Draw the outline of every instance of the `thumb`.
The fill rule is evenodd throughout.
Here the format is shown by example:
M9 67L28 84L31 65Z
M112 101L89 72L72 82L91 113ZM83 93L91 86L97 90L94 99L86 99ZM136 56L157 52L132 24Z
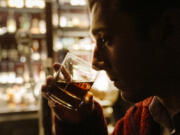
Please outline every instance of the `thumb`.
M93 94L90 92L89 92L85 95L84 100L85 104L89 104L93 102Z
M94 109L94 105L93 94L89 92L85 95L84 100L82 100L79 106L80 110L81 112L81 110L88 111L92 111Z

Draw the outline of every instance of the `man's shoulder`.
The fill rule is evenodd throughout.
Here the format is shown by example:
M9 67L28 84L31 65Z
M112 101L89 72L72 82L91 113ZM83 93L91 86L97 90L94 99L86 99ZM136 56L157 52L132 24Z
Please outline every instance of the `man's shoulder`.
M125 117L127 117L133 113L133 114L137 115L141 115L141 114L144 109L148 110L150 104L153 98L154 97L149 97L145 99L139 102L138 102L130 107L127 111L125 115Z
M154 97L149 97L135 104L135 106L140 107L149 107L149 105L150 105L153 98Z
M146 99L135 104L128 109L124 117L119 120L116 125L116 128L114 128L118 131L122 131L120 129L124 129L122 130L123 133L127 132L129 133L130 132L137 132L135 131L141 129L142 126L142 129L147 129L143 127L147 127L145 125L149 124L148 122L150 118L151 120L151 116L149 112L149 106L153 98L154 97L150 97ZM144 132L143 130L142 132Z

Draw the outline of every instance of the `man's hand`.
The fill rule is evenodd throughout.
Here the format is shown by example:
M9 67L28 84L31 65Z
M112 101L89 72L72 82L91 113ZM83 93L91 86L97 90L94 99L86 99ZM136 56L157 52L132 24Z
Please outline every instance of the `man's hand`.
M93 97L91 93L89 92L87 92L87 93L82 100L78 108L79 109L75 109L68 107L57 100L56 100L50 96L54 83L55 79L53 76L48 76L46 80L46 84L42 86L42 91L43 97L45 97L48 101L48 103L51 109L54 113L56 117L60 120L61 120L72 123L77 123L85 119L93 112L94 106ZM54 68L55 71L58 71L61 66L60 64L54 64L53 68ZM71 102L75 100L73 97L68 96L69 99L67 99ZM62 96L62 97L61 101L66 100L62 98L67 98L66 96ZM70 78L68 77L65 79L70 80ZM64 94L66 94L65 92Z

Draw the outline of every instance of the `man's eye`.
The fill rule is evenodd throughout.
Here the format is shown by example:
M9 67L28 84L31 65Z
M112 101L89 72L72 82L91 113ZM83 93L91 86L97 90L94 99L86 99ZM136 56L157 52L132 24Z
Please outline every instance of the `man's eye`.
M110 38L106 37L100 37L97 41L97 45L102 48L107 47L112 45Z

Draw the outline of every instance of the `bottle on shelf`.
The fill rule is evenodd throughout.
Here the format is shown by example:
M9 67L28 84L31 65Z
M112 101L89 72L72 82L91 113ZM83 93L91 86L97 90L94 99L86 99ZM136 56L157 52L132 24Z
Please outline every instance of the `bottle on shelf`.
M12 11L10 11L8 15L7 24L7 30L9 33L13 33L16 32L17 27L15 18L14 17L14 12Z
M12 84L16 83L17 80L16 79L15 67L15 63L18 59L18 53L17 52L15 43L13 44L11 44L8 50L8 62L7 60L8 64L7 62L8 66L8 82L6 83Z
M29 14L25 13L24 13L19 17L20 27L19 29L23 29L25 31L29 31L31 24L31 18Z
M58 27L59 21L59 19L57 18L59 18L58 14L59 13L53 12L52 19L52 23L54 27Z
M47 52L48 54L47 49L47 45L45 40L41 40L41 51L40 55L42 63L47 59Z
M46 32L46 23L44 19L41 19L39 22L39 31L41 34L45 34Z
M1 54L1 59L0 64L1 62L0 67L0 84L6 84L8 80L7 76L9 75L7 75L8 69L7 71L8 67L7 61L8 59L8 51L6 47L5 46L1 46L1 52L0 56Z
M15 7L15 1L13 0L8 0L8 7Z
M8 0L8 5L9 7L18 8L23 8L24 6L24 0Z
M33 42L32 40L32 50L31 59L34 61L39 61L40 59L39 46L40 48L39 41L38 40L34 40Z
M32 21L31 29L30 30L32 34L39 34L40 33L39 24L39 20L37 18L33 18Z
M0 0L0 7L7 7L7 1L5 0Z

